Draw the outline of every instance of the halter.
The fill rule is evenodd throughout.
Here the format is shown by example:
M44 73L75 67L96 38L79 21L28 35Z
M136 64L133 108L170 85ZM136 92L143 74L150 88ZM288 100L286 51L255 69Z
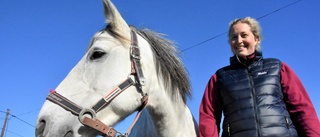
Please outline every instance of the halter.
M130 133L132 128L138 119L143 109L147 104L148 100L148 95L142 91L142 86L144 86L146 81L143 74L141 67L140 58L140 49L138 43L137 34L131 29L131 45L130 49L131 65L131 73L125 81L121 83L109 93L106 95L90 108L83 108L80 106L69 100L65 97L53 90L52 89L46 99L56 104L69 111L73 114L77 116L80 122L84 125L92 128L100 132L100 134L104 135L107 137L115 137L117 133L121 134L117 137L126 137ZM128 129L124 135L118 132L112 127L108 126L96 118L96 114L101 110L107 106L112 100L129 87L135 85L138 91L142 95L141 102L142 102L141 106L137 108L138 113L137 113L136 117L131 125ZM136 80L133 80L133 76L134 78ZM87 116L88 114L91 118Z

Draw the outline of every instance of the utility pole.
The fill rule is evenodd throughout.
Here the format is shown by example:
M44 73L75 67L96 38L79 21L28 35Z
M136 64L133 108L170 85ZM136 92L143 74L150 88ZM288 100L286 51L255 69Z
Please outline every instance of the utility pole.
M0 137L3 137L4 135L4 133L6 125L8 118L8 117L10 113L10 109L7 109L6 114L6 115L3 126L2 130L1 135Z

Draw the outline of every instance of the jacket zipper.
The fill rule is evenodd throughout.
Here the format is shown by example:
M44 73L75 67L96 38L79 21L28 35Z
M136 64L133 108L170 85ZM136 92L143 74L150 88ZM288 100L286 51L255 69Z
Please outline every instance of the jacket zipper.
M289 122L287 117L285 116L286 125L289 130Z
M290 130L289 121L288 117L285 116L286 125L289 133L290 137L292 137L291 131Z
M249 72L249 68L247 68L249 77L250 78L249 81L250 79L250 84L252 88L253 102L254 104L253 105L255 114L254 114L256 118L256 124L258 136L261 137L261 133L260 124L257 108L256 93L254 86L253 80L251 72Z
M240 61L239 57L237 56L236 56L239 63L240 63L246 67L247 69L248 74L250 82L250 84L252 88L252 92L253 98L252 97L254 104L253 103L254 107L254 110L255 114L254 114L256 118L256 123L258 124L256 124L258 136L260 137L262 136L261 134L260 123L258 115L256 99L256 92L254 86L252 75L250 71L248 70L250 69L249 66ZM254 64L260 61L261 60L263 59L261 57L259 60L254 62L253 64Z
M228 136L231 137L231 130L230 125L229 123L227 128Z

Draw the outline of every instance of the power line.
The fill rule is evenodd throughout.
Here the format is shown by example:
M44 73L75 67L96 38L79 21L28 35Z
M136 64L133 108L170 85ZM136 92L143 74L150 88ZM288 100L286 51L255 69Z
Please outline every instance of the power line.
M34 128L36 128L35 126L18 117L15 115L11 114L9 109L8 108L7 112L2 111L0 110L1 113L6 113L6 120L4 126L0 129L2 130L1 135L1 137L5 134L3 133L7 133L8 132L13 134L17 136L23 137L23 136L9 130L8 129L9 120L12 118L15 118L28 125ZM36 109L36 110L34 110L21 114L22 115L30 113L35 111L40 109ZM8 116L11 116L9 119Z
M262 16L257 18L257 20L258 20L270 15L283 9L291 6L294 4L298 3L299 2L303 0L299 0L297 1L296 1L285 6L271 12Z
M16 116L20 116L24 115L37 111L41 109L42 108L39 108L32 110L18 115Z
M11 113L9 113L10 116L17 119L22 122L32 127L37 128L35 126L29 123L15 115L14 115ZM40 110L38 109L30 111L29 111L25 113L19 115L22 115L27 114L33 112L37 110ZM5 112L0 110L1 113L7 113ZM10 119L10 118L9 117L9 119Z
M32 127L37 128L35 126L25 121L18 117L14 115L10 114L11 116L15 118L28 125Z
M224 32L220 34L214 36L208 39L198 43L199 44L196 44L185 49L181 50L181 52L184 52L193 48L201 45L207 42L217 38L225 34L227 34L227 30L226 32ZM291 3L279 8L280 9L277 9L271 12L257 18L255 19L259 20L268 16L277 12L293 5L303 0L299 0L297 1L296 1L292 3Z
M189 47L181 51L182 52L186 51L190 49L198 46L212 40L221 36L227 33L228 32L223 32L225 33L222 33L213 37L210 38L199 43Z
M20 137L25 137L16 133L6 129L6 132L8 132ZM1 127L1 129L2 129L2 128Z

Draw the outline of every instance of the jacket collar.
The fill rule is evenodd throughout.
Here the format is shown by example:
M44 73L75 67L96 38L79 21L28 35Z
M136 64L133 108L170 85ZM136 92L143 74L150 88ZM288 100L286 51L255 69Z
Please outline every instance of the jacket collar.
M262 53L261 51L255 51L254 56L253 58L245 58L247 59L240 57L238 57L235 55L231 57L230 58L230 62L231 66L233 64L240 64L238 63L242 64L246 64L248 66L253 63L257 61L258 61L263 58ZM251 56L250 54L249 56Z

